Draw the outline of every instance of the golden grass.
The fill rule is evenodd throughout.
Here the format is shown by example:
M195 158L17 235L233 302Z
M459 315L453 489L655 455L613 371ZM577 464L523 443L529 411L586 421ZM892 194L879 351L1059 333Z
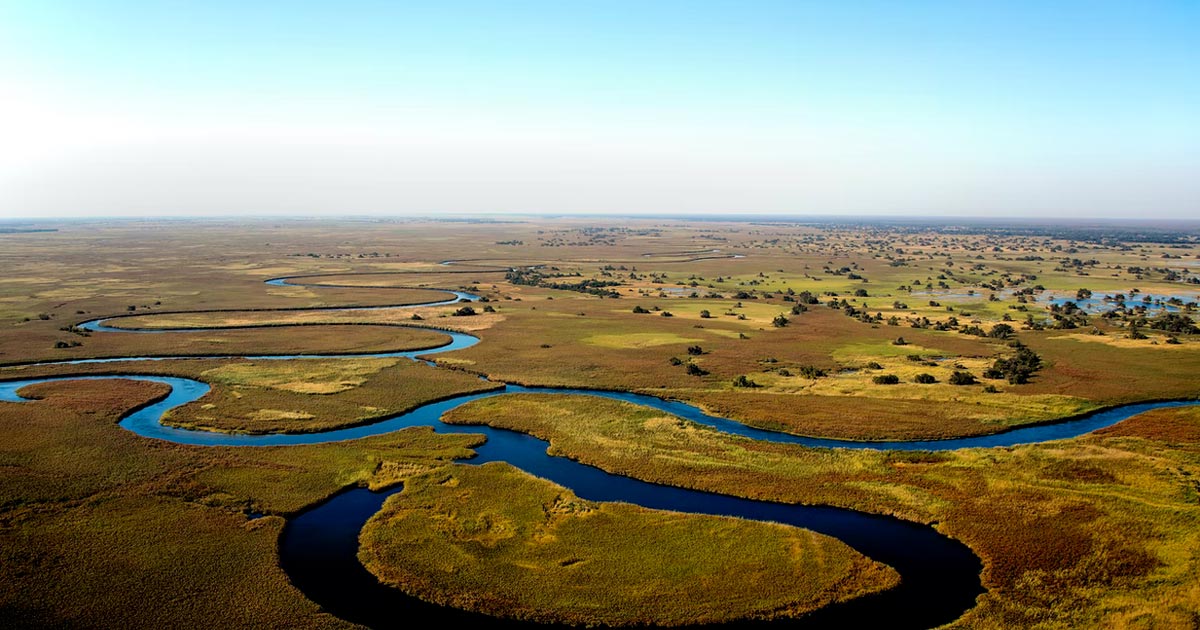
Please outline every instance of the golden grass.
M676 344L690 344L702 341L698 338L683 337L673 333L631 333L627 334L595 335L582 339L584 343L605 348L634 349Z
M394 366L401 360L396 358L362 358L358 359L293 361L270 361L258 363L233 363L205 371L202 375L206 381L225 385L258 387L307 394L331 394L348 390L363 385L369 377L388 367Z
M834 539L787 526L731 518L676 514L617 503L595 503L579 499L570 491L501 463L491 463L478 467L454 466L413 477L364 528L359 557L381 580L431 601L511 618L586 625L676 625L791 616L895 584L898 577L892 570L869 560Z

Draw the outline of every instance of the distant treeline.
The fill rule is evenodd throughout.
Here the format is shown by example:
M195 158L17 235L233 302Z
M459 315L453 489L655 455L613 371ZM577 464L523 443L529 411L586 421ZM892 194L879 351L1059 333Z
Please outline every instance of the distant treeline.
M791 225L841 229L882 229L902 234L928 232L965 235L989 235L1001 237L1032 237L1079 241L1104 245L1117 245L1125 243L1185 244L1200 242L1200 226L1193 222L1163 222L1159 224L1134 224L1122 222L1104 223L1075 223L1065 220L1061 223L1019 222L1003 222L980 219L873 219L831 219L787 223ZM779 225L784 222L756 222L752 225Z

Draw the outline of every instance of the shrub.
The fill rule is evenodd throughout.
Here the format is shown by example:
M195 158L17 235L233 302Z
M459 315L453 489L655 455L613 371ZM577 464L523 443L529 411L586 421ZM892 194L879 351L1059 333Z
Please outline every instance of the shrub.
M683 364L682 360L677 357L671 357L669 360L669 364L673 366L677 366Z
M827 375L827 372L823 369L810 365L799 366L799 372L802 377L810 379L815 379L823 377Z
M772 322L772 325L776 327L783 327L787 326L789 322L788 318L781 314L775 317Z
M712 318L711 314L709 310L701 310L699 313L699 317L705 319Z
M687 347L687 354L694 356L698 356L704 354L702 347L697 345Z
M410 319L414 321L419 321L423 320L423 318L420 314L413 313Z
M937 379L933 375L926 373L920 373L914 378L914 382L921 384L933 384L937 382Z
M978 382L974 375L969 372L963 371L954 371L949 379L949 383L952 385L970 385L975 384Z
M733 387L746 388L757 388L761 386L744 375L739 375L733 382Z
M633 313L638 314L646 314L650 312L650 311L639 305L636 305L632 310Z
M889 385L898 384L900 381L899 377L893 374L883 374L881 375L877 375L872 378L872 383L880 385Z
M902 337L898 337L894 342L893 340L893 345L900 346L908 345L908 342L901 336Z
M883 366L877 362L871 361L866 364L865 369L883 369Z
M473 307L467 306L463 306L453 312L451 316L473 316L477 314Z
M686 374L694 376L701 376L706 375L710 372L708 372L695 363L689 362L686 368Z

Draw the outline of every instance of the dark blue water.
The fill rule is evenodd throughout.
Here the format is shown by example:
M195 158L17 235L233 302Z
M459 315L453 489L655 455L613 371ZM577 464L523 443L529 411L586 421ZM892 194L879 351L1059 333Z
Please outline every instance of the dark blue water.
M622 501L650 508L784 523L834 536L869 557L895 568L902 577L901 585L886 592L827 607L802 619L774 621L771 625L801 624L805 627L850 627L885 624L893 628L926 628L952 621L974 606L975 597L982 592L979 560L966 546L927 527L892 518L837 508L778 504L653 484L612 474L546 453L547 443L527 435L488 427L445 425L439 421L443 413L467 402L508 393L589 395L650 406L723 432L758 440L796 444L808 447L947 450L970 447L1006 446L1078 436L1154 408L1200 404L1195 401L1132 404L1057 423L1016 429L988 436L919 442L853 442L804 437L752 428L730 419L707 415L692 405L638 394L592 390L506 386L504 390L467 395L433 403L370 425L306 434L241 435L167 427L160 423L166 411L196 400L209 391L209 385L187 378L131 374L118 377L169 384L171 391L165 399L130 413L119 424L141 436L186 444L216 446L256 446L328 443L382 434L414 426L434 426L439 432L483 434L487 439L470 463L502 461L571 489L582 498L598 501ZM281 538L281 565L298 588L329 612L345 619L375 627L411 626L413 619L437 619L439 623L465 622L490 627L507 627L521 624L425 603L381 584L357 562L358 535L362 527L395 489L381 494L362 489L349 490L290 519ZM360 357L414 357L470 347L480 340L474 336L448 331L449 343L436 349L366 355L280 355L244 357L252 359L282 359ZM62 376L0 382L0 401L23 401L16 392L24 386L49 381L115 378L111 376ZM54 362L48 364L69 364L177 359L185 357L124 357ZM94 319L83 326L99 332L131 332ZM428 305L450 304L473 296L455 291L456 298Z

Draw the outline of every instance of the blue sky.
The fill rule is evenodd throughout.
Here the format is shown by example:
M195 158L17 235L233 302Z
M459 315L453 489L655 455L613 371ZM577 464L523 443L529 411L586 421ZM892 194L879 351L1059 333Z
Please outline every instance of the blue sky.
M1200 217L1200 2L790 2L744 1L468 2L72 2L0 0L0 139L0 216L105 215L549 212L863 214L1162 217Z

